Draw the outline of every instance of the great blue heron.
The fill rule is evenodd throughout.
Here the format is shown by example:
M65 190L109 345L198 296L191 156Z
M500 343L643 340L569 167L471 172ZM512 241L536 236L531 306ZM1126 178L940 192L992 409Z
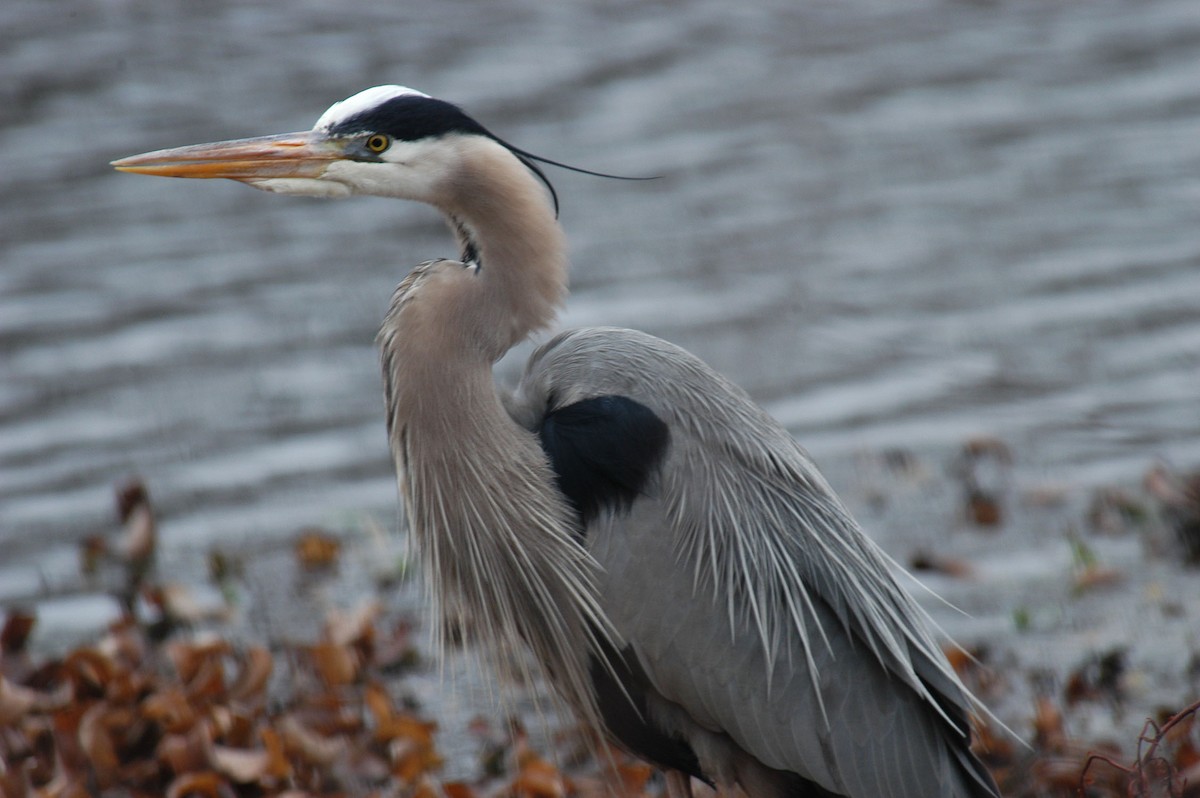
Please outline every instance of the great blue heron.
M800 446L741 390L677 346L639 332L607 327L562 332L535 351L514 394L504 397L493 383L492 367L510 348L551 323L566 295L567 265L555 194L535 162L553 163L505 143L454 105L404 87L380 85L331 106L311 131L170 149L115 161L119 170L162 176L234 179L268 191L315 196L377 195L427 202L445 215L461 249L459 260L432 260L417 267L398 285L380 334L389 434L406 510L443 623L463 625L492 655L507 659L523 648L583 722L666 770L670 793L688 795L691 777L758 798L817 796L936 798L998 796L997 785L970 749L969 712L977 705L935 642L927 616L897 582L888 558L861 530Z

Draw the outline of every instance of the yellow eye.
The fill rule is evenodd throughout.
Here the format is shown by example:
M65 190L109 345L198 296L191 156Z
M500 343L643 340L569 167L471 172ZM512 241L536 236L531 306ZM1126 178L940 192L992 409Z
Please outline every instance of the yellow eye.
M381 153L388 149L391 142L388 136L381 134L372 134L365 142L367 149L374 153Z

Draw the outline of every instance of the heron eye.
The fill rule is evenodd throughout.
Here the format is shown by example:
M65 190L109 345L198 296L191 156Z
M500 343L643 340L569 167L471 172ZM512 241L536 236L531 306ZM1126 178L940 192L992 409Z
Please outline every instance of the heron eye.
M376 154L381 153L389 148L391 141L388 136L381 134L372 134L365 142L367 149Z

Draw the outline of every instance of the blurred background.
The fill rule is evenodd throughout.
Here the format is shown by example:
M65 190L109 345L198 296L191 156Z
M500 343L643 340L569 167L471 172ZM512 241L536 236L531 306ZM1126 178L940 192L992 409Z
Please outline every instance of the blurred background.
M637 1L233 2L226 0L6 0L0 10L0 604L37 605L44 644L93 627L112 606L77 585L81 539L113 531L113 485L139 474L158 509L163 566L202 581L204 551L290 539L303 524L319 524L352 538L368 525L392 534L402 526L384 428L374 335L394 286L415 263L456 252L437 214L423 207L369 197L335 202L270 196L230 182L174 181L113 173L108 161L150 149L308 128L328 105L373 84L402 83L459 104L498 135L529 151L591 169L663 179L633 184L552 170L572 248L573 293L561 324L635 326L683 345L743 386L806 445L874 537L921 578L967 613L925 602L950 633L1035 676L1012 678L1015 691L1119 647L1125 654L1138 709L1114 722L1140 726L1142 710L1196 692L1200 585L1163 525L1100 534L1097 500L1124 489L1137 509L1148 470L1172 477L1200 465L1200 17L1194 0L1051 2L1040 0ZM1098 588L1078 584L1080 569L1099 562L1112 573ZM980 496L997 504L991 522L971 507ZM508 359L497 374L511 381L521 361ZM1008 714L1019 727L1026 702Z

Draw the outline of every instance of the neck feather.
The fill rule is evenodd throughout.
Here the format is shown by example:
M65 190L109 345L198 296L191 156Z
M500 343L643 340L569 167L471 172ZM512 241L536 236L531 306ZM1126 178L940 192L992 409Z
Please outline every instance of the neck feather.
M610 643L616 639L596 596L596 564L576 540L575 517L555 485L554 475L534 435L516 424L505 411L492 380L491 367L511 346L551 321L567 290L563 235L539 186L511 154L491 141L463 143L464 165L439 204L467 248L472 245L480 258L477 270L449 262L432 262L414 271L399 287L380 333L390 441L412 534L440 620L436 641L444 645L446 628L458 627L502 666L529 661L517 652L530 650L538 673L553 683L566 703L594 728L600 729L599 713L590 687L589 656L600 651L599 637Z
M525 683L550 682L566 705L597 732L603 727L590 682L590 658L618 639L598 601L595 563L575 539L574 515L554 484L554 475L534 436L507 416L486 366L461 362L444 368L412 369L394 359L393 334L386 325L381 335L388 398L391 445L415 550L422 564L436 619L434 648L444 655L456 630L503 672L517 670ZM420 398L392 388L399 383L412 384L424 372Z
M566 239L541 186L520 161L501 145L487 139L471 138L460 143L460 166L450 184L442 206L466 258L474 257L479 267L485 304L495 311L496 345L506 351L531 333L551 324L567 293Z

